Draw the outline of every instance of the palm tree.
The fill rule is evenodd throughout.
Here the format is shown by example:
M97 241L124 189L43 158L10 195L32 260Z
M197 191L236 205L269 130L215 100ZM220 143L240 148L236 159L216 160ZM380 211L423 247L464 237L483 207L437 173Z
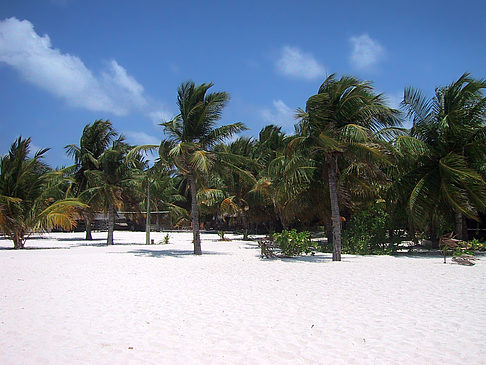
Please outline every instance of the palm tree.
M14 243L14 249L21 249L25 247L25 242L32 233L49 230L55 227L70 229L76 225L77 209L87 207L75 199L61 199L56 201L53 196L58 192L52 193L49 177L50 168L42 162L42 157L49 149L39 150L33 157L29 157L30 138L26 139L19 137L12 145L7 155L0 157L0 228Z
M338 80L333 73L323 82L316 95L312 96L307 100L305 112L300 110L297 115L301 120L300 130L303 136L297 140L310 147L317 159L325 162L325 169L322 170L323 178L328 180L331 209L331 214L333 237L333 261L341 261L341 217L339 203L339 168L338 163L342 156L351 155L366 159L383 158L379 145L373 143L374 139L374 133L385 127L395 126L399 123L398 112L386 106L383 96L375 93L370 83L361 81L351 76L344 76Z
M173 171L169 170L161 161L157 161L152 167L145 169L142 178L142 182L141 186L146 193L144 210L146 213L146 244L150 244L151 220L151 210L155 210L156 214L157 226L159 227L160 212L169 213L170 217L176 220L187 215L187 210L178 205L179 202L185 202L185 197L179 194L176 185L177 179L174 178ZM129 154L130 161L133 157L133 154Z
M131 148L131 146L124 142L123 136L121 136L112 142L112 146L102 153L96 162L100 169L98 170L87 170L85 173L88 178L88 188L83 194L92 201L96 201L107 215L108 224L107 245L113 245L113 236L117 211L124 207L136 207L138 210L138 203L141 199L139 179L134 178L135 173L140 173L142 166L135 163L135 167L132 167L134 162L127 163L127 155Z
M116 135L111 123L109 120L97 120L91 124L88 124L84 127L79 146L73 144L65 146L66 151L68 155L74 157L75 163L75 173L74 171L75 185L73 190L74 196L83 196L87 199L87 194L82 194L88 189L88 179L86 173L89 170L99 170L100 168L98 160L103 153L109 148ZM84 210L83 215L85 220L86 232L86 240L92 240L91 227L91 221L96 208L95 204L96 200L91 200L90 208Z
M178 92L177 102L180 113L171 120L161 124L164 128L167 138L161 141L160 146L148 145L139 147L135 150L159 148L159 159L170 166L174 166L180 174L184 176L187 180L191 197L191 209L194 250L194 254L202 255L199 229L199 216L197 200L198 184L214 165L220 162L222 155L215 151L214 146L246 128L241 122L216 127L216 123L221 117L222 112L230 97L228 93L224 92L207 93L208 89L212 87L213 83L203 84L196 86L191 80L180 85Z
M465 73L456 81L445 87L436 88L434 97L430 99L425 98L420 91L410 88L405 88L403 106L414 123L409 136L400 137L395 144L406 159L402 166L406 169L396 184L396 190L405 193L408 210L412 223L421 228L428 230L434 242L438 242L439 226L441 222L450 222L450 212L454 212L456 235L459 239L465 239L463 228L463 217L478 220L478 211L486 210L486 183L481 173L486 161L486 128L484 124L486 115L486 98L482 95L486 85L486 80L475 80Z
M254 195L259 195L269 202L283 229L288 229L292 220L302 213L300 209L301 204L294 204L309 187L310 178L314 169L312 165L312 161L298 151L294 151L291 154L289 148L296 136L286 135L281 131L281 128L274 125L268 125L261 130L256 149L260 166L259 177L251 192Z
M258 172L258 164L254 157L256 145L255 141L249 137L240 137L228 144L221 143L214 148L219 154L228 157L221 161L219 168L215 169L222 194L222 198L218 200L218 209L222 216L231 216L241 220L241 225L247 233L249 230L249 212L251 208L249 194L256 182L255 176ZM216 188L219 184L214 184Z

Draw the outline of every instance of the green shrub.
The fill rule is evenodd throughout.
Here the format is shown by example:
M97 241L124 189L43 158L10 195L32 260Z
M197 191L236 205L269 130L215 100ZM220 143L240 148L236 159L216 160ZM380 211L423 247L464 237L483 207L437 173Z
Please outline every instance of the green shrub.
M169 244L169 238L170 240L169 234L167 234L164 236L163 243L164 244Z
M301 232L298 232L294 229L289 231L285 230L280 233L274 233L273 236L274 242L279 246L281 250L283 255L292 256L297 256L305 253L306 254L312 253L316 250L315 243L311 241L310 236L310 232L305 231Z
M218 231L218 234L220 238L219 240L222 241L231 241L230 239L225 237L225 232L223 231Z
M474 239L470 241L460 241L458 242L458 246L455 248L453 252L453 256L459 256L463 254L466 254L473 255L478 251L486 251L486 243L480 241L476 239Z
M387 229L388 223L388 215L384 208L383 204L377 204L372 207L358 212L354 214L347 225L346 229L343 233L343 253L358 254L364 255L369 254L389 254L396 250L398 242L390 242Z

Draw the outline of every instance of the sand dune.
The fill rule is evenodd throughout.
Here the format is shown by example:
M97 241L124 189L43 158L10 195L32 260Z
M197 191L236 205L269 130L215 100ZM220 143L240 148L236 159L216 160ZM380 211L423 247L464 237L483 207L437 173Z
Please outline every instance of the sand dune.
M144 233L115 232L115 246L101 246L107 233L95 233L91 245L82 240L83 234L50 234L27 242L28 249L21 251L10 250L11 242L0 240L0 302L0 364L338 364L486 364L486 258L481 259L472 268L450 263L443 265L441 257L343 256L342 263L333 263L329 254L282 260L261 260L255 243L241 241L219 242L216 234L204 234L202 244L204 256L192 256L191 233L170 233L171 244L146 246ZM152 233L155 242L161 241L166 233Z

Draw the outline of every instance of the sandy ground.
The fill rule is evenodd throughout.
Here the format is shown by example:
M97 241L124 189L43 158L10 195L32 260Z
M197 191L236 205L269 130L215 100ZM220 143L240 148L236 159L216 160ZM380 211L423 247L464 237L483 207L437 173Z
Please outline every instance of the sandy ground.
M294 259L261 260L256 243L240 241L219 242L216 234L203 234L203 256L192 256L191 233L170 233L170 244L146 246L144 233L115 232L115 246L102 246L107 233L95 233L95 240L89 244L82 240L83 234L50 234L28 241L26 250L14 251L11 242L0 239L0 364L347 364L486 364L486 256L471 267L443 263L440 257L343 256L343 262L333 264L328 253ZM166 233L151 233L156 242L161 241Z

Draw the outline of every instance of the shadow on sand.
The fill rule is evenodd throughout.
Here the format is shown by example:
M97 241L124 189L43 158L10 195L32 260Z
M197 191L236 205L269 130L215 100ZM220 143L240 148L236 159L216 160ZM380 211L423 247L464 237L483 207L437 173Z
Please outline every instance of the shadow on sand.
M106 243L106 238L97 238L90 240L86 240L83 238L70 237L67 237L63 238L56 238L57 241L66 242L79 241L92 242L105 241Z
M137 249L139 250L134 250L123 252L115 252L117 253L121 253L134 254L135 256L144 257L162 258L163 257L172 257L181 258L187 256L195 256L193 250L159 250ZM210 251L203 251L202 256L209 255L227 255L226 253Z
M259 256L261 261L281 261L291 263L295 263L306 262L313 263L332 262L332 256L328 255L313 255L315 256L310 255L304 256L284 257L262 258L258 255Z

